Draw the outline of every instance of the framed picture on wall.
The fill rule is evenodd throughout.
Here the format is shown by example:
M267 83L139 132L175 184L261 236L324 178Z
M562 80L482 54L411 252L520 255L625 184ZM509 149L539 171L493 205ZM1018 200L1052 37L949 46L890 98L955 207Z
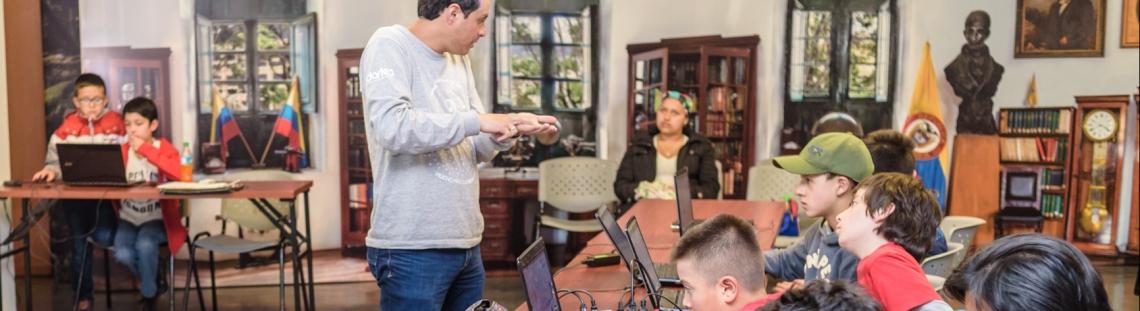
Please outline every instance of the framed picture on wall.
M1015 58L1066 57L1104 57L1105 15L1106 0L1017 0L1017 17L1015 39Z
M1140 48L1140 0L1124 0L1124 4L1122 22L1121 47L1124 48Z

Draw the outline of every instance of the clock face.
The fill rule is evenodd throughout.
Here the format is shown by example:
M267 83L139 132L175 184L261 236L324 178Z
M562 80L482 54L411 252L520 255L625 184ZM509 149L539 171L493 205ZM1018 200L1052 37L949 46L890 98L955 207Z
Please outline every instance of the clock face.
M1092 111L1086 115L1083 124L1084 133L1092 140L1097 141L1104 141L1112 138L1117 130L1117 120L1115 116L1110 110L1098 109Z

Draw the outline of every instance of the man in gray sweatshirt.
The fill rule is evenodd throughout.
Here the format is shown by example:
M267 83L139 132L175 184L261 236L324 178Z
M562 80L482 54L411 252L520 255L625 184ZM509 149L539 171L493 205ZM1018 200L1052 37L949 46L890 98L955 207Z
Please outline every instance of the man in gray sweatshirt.
M467 53L486 32L485 24L491 5L490 0L419 0L418 19L407 27L398 25L380 28L371 37L363 53L360 65L363 81L364 116L375 187L371 227L366 240L369 265L381 290L380 306L381 310L463 310L482 298L484 275L479 246L484 226L478 200L479 189L477 163L491 160L497 152L509 149L515 143L512 137L522 134L549 134L557 131L554 117L526 114L485 114L482 102L477 94Z

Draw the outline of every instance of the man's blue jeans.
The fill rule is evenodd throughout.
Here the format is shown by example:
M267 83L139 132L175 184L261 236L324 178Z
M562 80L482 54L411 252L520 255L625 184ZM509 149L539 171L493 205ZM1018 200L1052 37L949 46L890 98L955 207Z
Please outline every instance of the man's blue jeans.
M71 264L71 285L73 290L78 287L78 300L93 300L92 267L92 255L94 246L88 245L88 238L101 247L107 247L112 245L118 219L114 211L111 200L61 200L60 204L64 210L70 233L69 237L73 245Z
M115 260L129 267L140 280L140 292L144 298L153 298L157 291L157 277L159 246L167 240L166 233L163 220L149 221L138 226L126 220L119 220L118 229L115 239Z
M482 299L485 279L485 274L479 246L469 249L438 249L416 250L386 249L368 248L367 255L370 269L376 279L381 292L380 303L380 310L463 310Z

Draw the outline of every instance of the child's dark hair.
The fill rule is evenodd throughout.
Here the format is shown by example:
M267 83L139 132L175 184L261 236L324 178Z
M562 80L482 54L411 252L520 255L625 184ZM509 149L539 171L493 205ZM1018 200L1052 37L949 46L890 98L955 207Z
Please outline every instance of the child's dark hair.
M888 172L873 175L857 185L856 190L864 189L862 200L867 206L866 215L874 215L885 210L893 204L895 208L874 231L887 240L895 243L902 247L920 263L932 246L941 217L939 205L933 195L926 189L921 181L910 176L899 173Z
M966 293L971 293L978 307L985 306L994 311L1031 310L1053 311L1076 310L1106 311L1111 310L1102 279L1085 256L1071 244L1053 237L1035 233L1024 233L1004 237L988 244L980 249L966 261L962 262L948 278L944 284L945 294L954 299L964 302Z
M869 150L874 166L874 173L889 172L895 172L909 175L914 172L916 165L915 157L913 153L915 146L912 140L900 132L892 129L883 129L872 132L862 139Z
M99 76L95 74L89 73L84 73L77 77L74 84L75 94L74 96L78 96L79 89L86 87L92 86L96 86L102 88L104 96L106 95L106 86L103 79Z
M760 307L755 311L806 311L827 310L850 311L879 311L883 310L879 303L865 294L862 287L844 280L829 281L825 279L819 279L805 283L804 287L791 289L783 293L780 298Z
M136 97L128 102L123 108L122 114L125 115L129 113L136 113L152 122L158 118L157 108L155 103L150 99L143 97Z
M766 278L764 271L764 257L753 227L744 220L729 214L721 214L709 219L694 227L679 240L672 250L671 261L688 260L699 263L695 265L698 274L708 282L715 282L725 276L734 276L744 289L750 292L764 291Z

